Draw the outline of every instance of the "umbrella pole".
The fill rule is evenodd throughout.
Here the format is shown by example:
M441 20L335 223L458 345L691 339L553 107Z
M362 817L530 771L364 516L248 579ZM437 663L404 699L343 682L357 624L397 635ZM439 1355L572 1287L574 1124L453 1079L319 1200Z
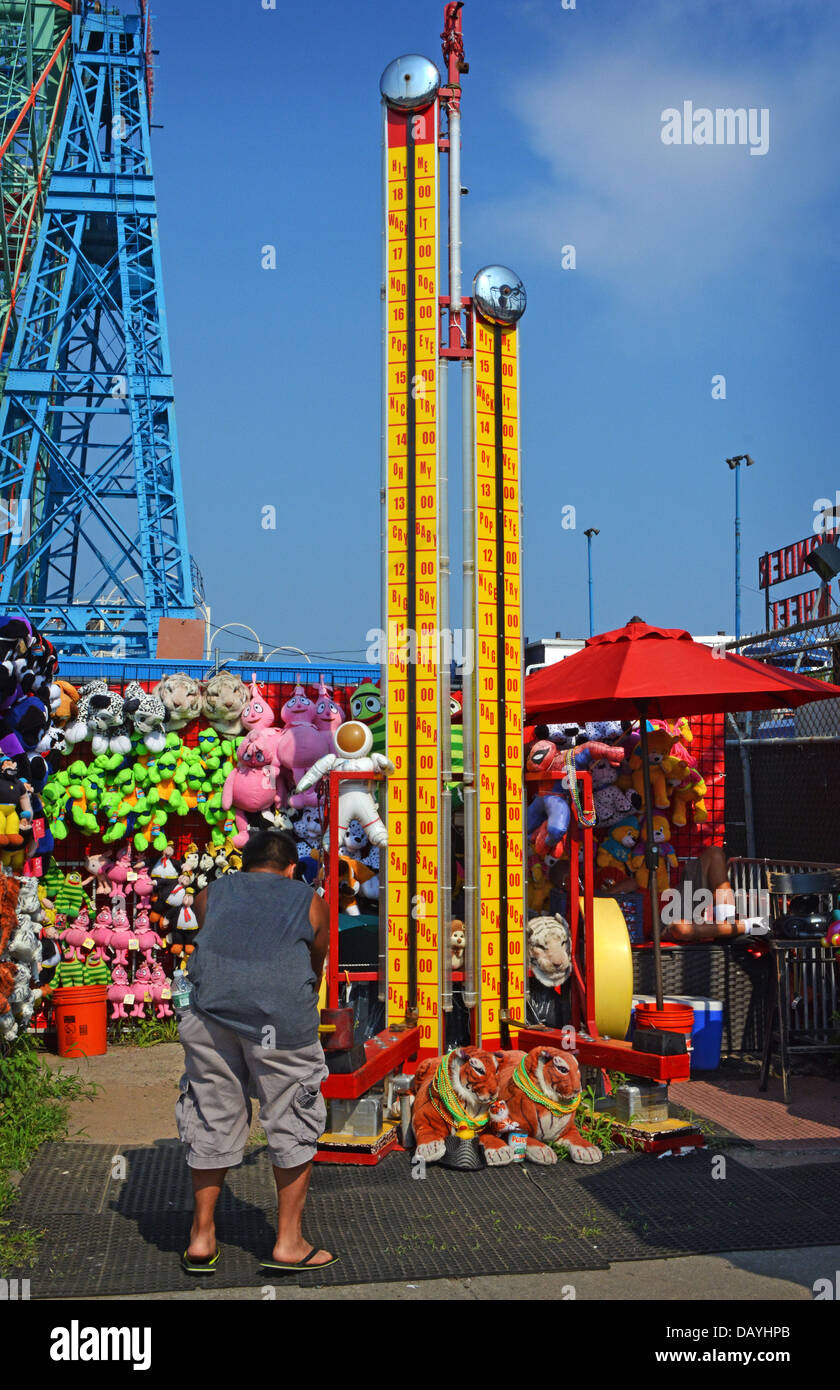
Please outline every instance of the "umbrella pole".
M652 793L648 755L647 702L639 702L640 720L641 750L645 791L645 811L646 833L645 863L648 871L648 886L653 934L656 1008L661 1011L663 1005L663 981L661 947L661 927L657 881L659 850L654 841Z

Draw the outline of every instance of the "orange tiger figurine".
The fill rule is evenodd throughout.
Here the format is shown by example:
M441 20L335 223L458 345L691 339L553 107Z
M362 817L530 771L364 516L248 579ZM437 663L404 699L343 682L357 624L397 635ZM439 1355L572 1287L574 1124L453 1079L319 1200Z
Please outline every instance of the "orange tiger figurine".
M490 1107L498 1094L497 1059L493 1054L471 1046L455 1049L447 1055L422 1062L412 1078L411 1091L414 1096L412 1123L416 1144L416 1155L427 1163L436 1162L445 1156L445 1139L452 1134L463 1139L477 1138L484 1145Z
M510 1117L528 1136L525 1156L528 1161L550 1164L557 1163L557 1155L548 1144L555 1143L567 1148L573 1161L580 1163L595 1163L601 1161L603 1152L581 1135L575 1125L575 1112L582 1098L579 1065L571 1052L549 1047L536 1047L526 1054L520 1051L506 1051L498 1068L499 1099L506 1102Z

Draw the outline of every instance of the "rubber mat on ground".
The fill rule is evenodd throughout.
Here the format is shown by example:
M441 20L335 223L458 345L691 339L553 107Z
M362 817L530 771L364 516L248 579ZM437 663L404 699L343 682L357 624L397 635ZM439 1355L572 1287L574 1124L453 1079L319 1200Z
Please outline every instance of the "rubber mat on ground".
M222 1255L217 1280L226 1286L259 1287L277 1278L305 1286L605 1268L611 1261L712 1252L840 1242L840 1214L825 1202L825 1164L762 1172L747 1169L724 1156L701 1151L680 1159L614 1153L594 1168L563 1162L552 1168L529 1165L472 1173L453 1172L430 1165L423 1180L414 1179L407 1155L391 1155L375 1168L321 1165L315 1170L306 1223L308 1238L341 1255L340 1263L320 1272L268 1276L257 1263L273 1246L274 1185L266 1150L249 1150L242 1167L230 1173L216 1219ZM131 1294L192 1288L199 1282L182 1273L177 1260L187 1243L191 1203L188 1173L178 1144L124 1150L123 1177L113 1177L113 1151L101 1145L44 1145L24 1178L19 1200L9 1213L14 1225L44 1230L36 1266L28 1274L33 1298Z

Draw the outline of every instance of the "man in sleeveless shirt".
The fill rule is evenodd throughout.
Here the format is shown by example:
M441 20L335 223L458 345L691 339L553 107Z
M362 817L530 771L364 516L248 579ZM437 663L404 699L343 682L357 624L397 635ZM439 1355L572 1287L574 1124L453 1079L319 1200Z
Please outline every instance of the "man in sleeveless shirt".
M328 1072L318 1034L318 995L328 943L328 910L323 898L294 876L298 860L295 840L286 832L264 831L252 837L243 851L242 872L225 874L197 895L194 908L200 929L189 965L190 1007L178 1011L179 1033L186 1059L175 1115L193 1180L194 1212L190 1242L181 1264L190 1273L213 1273L219 1258L213 1217L227 1169L241 1163L249 1136L252 1087L260 1101L260 1116L274 1170L278 1202L278 1234L272 1253L261 1262L266 1269L320 1268L336 1261L330 1252L314 1248L302 1235L302 1218L317 1141L326 1126L326 1107L319 1087Z

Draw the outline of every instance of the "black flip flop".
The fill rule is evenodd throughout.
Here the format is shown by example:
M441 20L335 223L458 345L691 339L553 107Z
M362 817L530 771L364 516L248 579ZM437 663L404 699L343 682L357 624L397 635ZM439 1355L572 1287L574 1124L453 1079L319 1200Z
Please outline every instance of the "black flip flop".
M220 1252L218 1247L212 1256L204 1258L190 1257L186 1250L181 1256L181 1267L183 1271L190 1274L205 1275L215 1274Z
M330 1267L339 1261L339 1257L335 1256L331 1259L316 1265L311 1264L313 1257L319 1252L314 1246L310 1253L300 1261L292 1264L283 1264L270 1260L260 1260L260 1267L272 1272L297 1272L303 1270L314 1272Z

